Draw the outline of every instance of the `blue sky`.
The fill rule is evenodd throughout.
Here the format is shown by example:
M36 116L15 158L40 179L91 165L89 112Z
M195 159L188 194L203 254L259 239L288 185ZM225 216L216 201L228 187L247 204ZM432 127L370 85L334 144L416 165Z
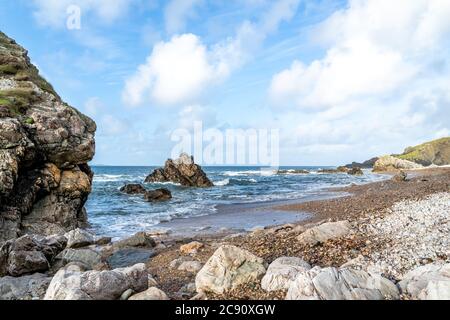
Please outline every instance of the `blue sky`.
M170 133L179 127L189 129L193 121L203 121L204 127L227 128L280 128L280 160L282 165L337 165L378 155L402 151L404 147L450 134L450 42L450 2L437 0L358 0L350 1L328 0L241 0L66 0L0 0L0 29L28 49L32 60L65 100L93 118L98 123L96 164L131 165L147 165L160 164L169 156L174 143L170 139ZM77 5L81 11L81 28L75 31L67 28L67 7Z

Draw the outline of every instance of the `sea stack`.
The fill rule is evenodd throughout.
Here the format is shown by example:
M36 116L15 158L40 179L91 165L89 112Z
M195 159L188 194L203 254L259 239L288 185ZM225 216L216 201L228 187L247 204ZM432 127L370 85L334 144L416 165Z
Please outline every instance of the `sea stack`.
M91 190L93 173L87 164L94 156L96 123L92 120L64 102L45 79L41 77L36 67L32 65L25 49L0 31L0 241L16 238L27 233L48 235L66 232L86 225L87 221L84 205Z
M187 153L182 153L179 158L175 160L169 159L166 162L164 168L157 169L145 179L145 183L166 182L178 183L184 186L193 187L212 187L213 184L199 165L195 164L193 157L186 154Z

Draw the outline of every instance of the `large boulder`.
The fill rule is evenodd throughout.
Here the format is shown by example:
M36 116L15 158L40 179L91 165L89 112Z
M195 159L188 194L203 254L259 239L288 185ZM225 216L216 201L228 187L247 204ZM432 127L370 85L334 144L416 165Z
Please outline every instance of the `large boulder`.
M296 257L281 257L272 262L269 266L265 275L262 279L261 284L262 289L269 291L287 290L289 287L291 282L296 279L298 273L311 269L311 267L308 263L301 259Z
M75 262L83 264L88 270L91 270L103 267L103 263L101 254L96 251L92 249L75 249L67 248L56 256L53 261L53 269L59 269L67 264Z
M266 272L266 263L260 258L247 251L231 245L223 245L217 249L204 266L198 273L195 280L196 286L198 292L212 292L218 294L222 294L227 291L235 289L241 285L259 282Z
M29 236L28 234L20 238L8 241L0 247L0 277L2 276L9 275L17 277L25 274L29 274L37 272L43 272L49 270L49 263L64 247L65 242L62 237L54 236L46 238Z
M395 284L379 275L369 273L359 270L348 269L324 268L316 267L308 271L300 272L295 280L291 282L286 296L286 300L374 300L399 299L399 291Z
M411 296L413 299L430 300L450 300L450 264L441 265L435 264L429 264L417 268L407 273L399 283L399 286L404 294Z
M403 160L389 155L387 156L380 157L374 165L373 170L375 172L396 172L400 170L408 170L422 168L423 166L419 164L407 160Z
M95 146L94 137L96 126L93 121L62 101L49 83L39 75L37 68L32 65L25 49L0 32L0 241L17 238L26 233L46 235L59 234L86 225L86 215L84 205L91 190L92 172L86 163L93 158Z
M77 264L69 264L64 268L59 270L53 278L46 292L44 299L47 300L118 300L126 290L132 289L135 292L141 292L148 289L148 273L144 264L140 264L127 268L111 270L112 271L86 271Z
M145 179L145 183L166 182L178 183L184 186L195 187L210 187L214 185L208 178L200 166L194 163L194 159L183 152L178 159L174 160L170 159L166 161L164 168L157 169Z
M113 243L113 247L115 250L133 247L144 248L152 248L156 246L156 242L155 241L150 235L145 232L139 232L134 235L128 238Z
M308 229L304 232L300 234L297 238L300 242L305 244L314 245L325 242L329 240L344 237L352 233L351 224L347 221L340 221L338 222L332 222L324 223L312 228Z
M155 255L155 253L153 250L142 248L126 248L115 251L112 255L107 258L108 265L112 268L118 268L129 267L129 266L141 263L145 263L149 261L149 259Z
M364 175L364 173L361 168L355 167L351 168L351 169L347 171L347 174L356 176L360 176Z
M37 274L19 277L17 278L8 276L0 278L0 300L41 300L45 295L45 293L50 283L52 278L45 275L37 273Z

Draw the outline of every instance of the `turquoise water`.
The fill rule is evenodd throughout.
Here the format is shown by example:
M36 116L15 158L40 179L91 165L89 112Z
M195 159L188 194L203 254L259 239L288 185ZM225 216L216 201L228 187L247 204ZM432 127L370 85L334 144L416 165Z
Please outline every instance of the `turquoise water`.
M177 219L216 214L222 210L241 204L246 204L277 201L286 201L320 196L325 188L349 185L353 183L360 184L381 180L384 176L371 174L368 170L361 177L344 174L318 174L319 167L283 167L282 170L306 169L313 173L306 175L293 174L281 175L262 173L259 167L209 167L203 168L215 185L211 188L188 188L169 183L144 184L147 189L152 189L164 187L172 191L173 197L171 201L159 203L146 203L140 195L134 196L126 195L119 192L120 187L129 183L142 183L147 175L153 171L154 167L119 167L99 166L93 168L94 174L93 191L86 205L91 225L95 232L99 235L122 237L144 230L150 230L162 222L171 221Z

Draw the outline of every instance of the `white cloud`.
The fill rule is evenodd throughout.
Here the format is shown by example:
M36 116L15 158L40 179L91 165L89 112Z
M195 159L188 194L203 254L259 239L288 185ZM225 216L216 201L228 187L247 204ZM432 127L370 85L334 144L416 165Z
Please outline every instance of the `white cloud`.
M336 12L313 30L314 39L327 49L323 58L307 63L297 60L287 69L275 74L268 92L278 110L289 110L295 113L298 120L295 132L297 146L348 143L360 149L361 154L368 152L367 146L372 146L378 152L400 151L402 146L434 138L437 132L444 134L450 122L449 108L450 104L450 57L448 53L450 45L450 2L442 0L351 0L347 8Z
M237 30L234 36L209 46L203 43L197 35L189 34L175 35L169 41L157 43L145 64L140 65L136 73L127 79L123 94L123 101L128 105L140 105L147 101L152 100L159 104L187 104L192 103L211 86L216 84L227 78L232 72L247 62L254 52L260 47L267 36L278 28L279 24L292 18L298 8L299 0L282 0L273 4L258 22L245 21Z
M176 33L184 30L186 26L187 20L191 18L195 15L195 8L203 2L203 0L171 0L168 4L165 9L165 23L166 31L170 34Z
M35 9L34 14L35 18L39 24L43 26L60 27L65 26L68 17L67 12L67 8L72 5L80 6L82 17L86 14L91 13L102 22L106 23L110 23L126 14L130 6L137 1L131 0L33 0L32 3Z

